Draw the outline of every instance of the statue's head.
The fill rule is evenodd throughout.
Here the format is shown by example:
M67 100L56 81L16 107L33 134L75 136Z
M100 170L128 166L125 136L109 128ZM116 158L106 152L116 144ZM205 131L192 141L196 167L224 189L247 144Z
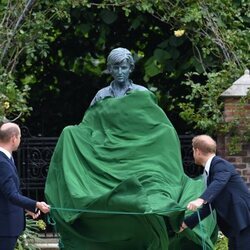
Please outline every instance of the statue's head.
M119 47L120 48L116 48L111 51L107 59L107 68L110 73L110 70L112 65L116 65L122 63L123 61L127 61L129 63L130 67L130 71L133 71L135 63L131 53L128 49Z

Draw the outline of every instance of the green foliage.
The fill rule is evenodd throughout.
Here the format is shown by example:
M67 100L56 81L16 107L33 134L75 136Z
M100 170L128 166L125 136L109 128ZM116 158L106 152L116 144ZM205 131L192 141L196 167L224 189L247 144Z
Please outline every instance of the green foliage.
M59 96L63 83L79 81L87 88L87 82L91 83L95 90L104 86L97 83L97 77L99 82L111 80L102 74L105 69L105 59L110 49L116 46L125 46L132 50L137 60L137 70L133 77L140 85L141 79L156 91L159 98L159 104L167 111L172 111L170 116L175 113L180 113L182 118L190 127L213 134L223 130L228 132L223 123L223 105L220 95L234 80L238 78L249 65L249 55L250 26L249 1L243 0L239 1L221 0L196 1L152 0L135 1L111 0L94 1L84 0L62 0L52 1L36 1L25 13L24 8L30 1L20 1L15 5L12 0L8 6L6 0L0 3L2 23L0 38L1 71L8 77L1 80L3 88L11 81L16 98L22 94L22 102L17 100L14 107L14 98L2 96L2 108L0 115L14 117L21 113L28 114L30 110L27 106L28 86L45 85L44 89L37 87L40 91L44 91L42 97L37 97L40 104L47 94ZM7 100L13 108L7 115ZM67 78L71 73L72 79ZM89 99L83 97L87 103ZM58 116L63 117L62 112Z
M13 78L10 74L3 72L4 73L0 73L0 121L3 121L7 119L11 119L9 120L15 119L20 116L24 114L28 114L29 113L31 109L27 105L27 99L29 91L29 86L25 85L22 90L18 89Z
M54 40L48 31L51 30L52 24L51 19L54 15L53 10L49 9L49 5L44 10L43 7L46 3L46 1L40 2L36 5L36 1L28 0L30 1L17 1L11 0L9 1L1 1L0 6L0 18L1 22L0 31L0 102L0 120L2 121L7 119L14 120L20 117L23 119L30 113L31 109L27 104L27 99L29 96L30 83L31 77L26 77L24 81L20 82L16 76L16 66L19 62L20 56L25 55L26 59L25 63L26 67L31 67L32 63L37 59L37 51L41 57L46 57L49 48L48 43Z
M248 144L250 141L250 118L248 110L246 106L250 104L250 91L247 96L241 98L241 99L237 106L237 111L235 115L235 117L232 121L228 122L222 126L222 130L221 131L231 136L228 138L228 150L231 155L234 155L242 151L243 147L243 145Z
M228 68L216 73L202 73L203 77L207 80L205 85L194 80L198 73L193 72L186 74L187 78L182 84L189 86L192 91L189 95L185 96L186 101L179 104L182 110L180 114L185 121L186 119L189 123L194 124L195 128L204 131L206 131L211 134L215 132L220 132L224 123L222 115L223 107L223 101L220 97L221 93L228 87L228 83L232 82L233 73L236 74L240 71L232 71Z
M228 250L228 239L220 232L219 231L219 236L215 246L215 250Z
M39 232L46 229L46 225L43 220L40 220L36 221L27 217L26 218L26 228L24 232L18 238L16 246L14 250L37 250L41 249L37 247L35 243L39 237Z
M249 52L250 46L248 41L250 40L250 15L249 13L250 5L249 1L241 1L233 2L228 0L192 1L168 1L159 1L153 7L151 1L148 3L154 16L157 16L161 21L170 23L173 29L181 29L185 30L185 35L192 43L194 50L194 54L190 61L197 71L185 73L186 79L181 83L189 87L190 93L183 97L184 101L179 103L181 110L180 114L182 118L197 129L210 134L217 134L222 132L229 133L236 131L232 124L241 124L245 122L246 117L242 116L237 118L229 124L224 125L223 118L223 102L220 98L220 94L242 75L245 69L249 67ZM243 142L249 140L249 136L242 136L249 133L249 126L245 126L242 132L233 136L230 147L231 152L234 153L238 151L237 147ZM154 74L150 71L149 78L161 72L154 64Z
M194 54L189 60L183 62L183 68L187 69L193 66L196 71L190 71L186 73L186 79L181 83L189 87L190 93L183 97L185 102L179 102L179 106L182 110L181 117L197 129L211 133L219 133L222 129L223 115L222 117L223 105L219 95L228 87L240 76L249 65L249 61L250 19L249 8L250 10L250 2L245 0L233 2L229 0L187 1L160 0L156 1L149 0L145 1L127 1L118 0L114 1L102 1L101 7L122 7L127 15L131 14L133 7L137 8L140 12L149 13L161 21L170 24L173 30L183 30L182 35L171 36L163 43L154 49L152 55L148 57L144 65L145 72L144 79L147 82L159 75L161 75L165 72L177 71L174 62L182 59L180 56L181 46L184 41L184 36L192 42Z

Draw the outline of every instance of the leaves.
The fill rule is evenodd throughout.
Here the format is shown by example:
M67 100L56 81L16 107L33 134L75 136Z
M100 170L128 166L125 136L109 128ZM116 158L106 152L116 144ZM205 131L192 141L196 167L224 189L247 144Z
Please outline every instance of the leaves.
M241 75L245 68L249 67L249 52L250 28L249 1L212 0L202 1L147 0L143 1L104 0L100 1L78 0L66 0L54 1L43 0L36 3L25 16L17 30L12 30L23 11L26 1L19 1L15 6L11 0L11 8L7 8L7 0L0 3L2 26L0 30L0 56L7 47L7 53L3 56L0 79L2 86L0 86L2 104L0 114L13 117L20 112L28 114L31 110L27 107L28 89L24 90L26 86L45 86L35 88L32 98L37 99L40 107L43 100L59 95L70 84L74 86L68 91L62 102L79 93L84 93L84 97L78 97L88 103L92 94L90 85L95 91L111 80L102 73L105 69L106 57L111 48L122 46L132 50L138 62L133 76L135 81L142 84L142 78L150 86L157 89L160 104L168 111L171 107L175 107L174 111L181 114L182 118L197 129L216 132L221 128L223 104L219 96L236 79ZM174 31L182 31L178 36L174 36ZM64 114L57 111L58 115L65 118ZM6 46L11 37L11 43ZM88 89L82 90L83 86Z
M106 10L105 9L101 11L100 15L102 19L106 24L110 24L114 23L117 19L118 18L117 13L116 13L112 11Z

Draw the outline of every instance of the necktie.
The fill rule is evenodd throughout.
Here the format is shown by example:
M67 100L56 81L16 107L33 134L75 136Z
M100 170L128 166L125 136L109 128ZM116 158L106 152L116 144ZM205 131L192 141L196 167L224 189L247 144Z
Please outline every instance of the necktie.
M15 171L17 174L17 171L14 160L13 156L11 156L10 160Z
M14 159L12 155L10 159L11 161L15 166L15 164Z
M207 186L207 184L208 172L205 170L204 169L203 176L205 185Z

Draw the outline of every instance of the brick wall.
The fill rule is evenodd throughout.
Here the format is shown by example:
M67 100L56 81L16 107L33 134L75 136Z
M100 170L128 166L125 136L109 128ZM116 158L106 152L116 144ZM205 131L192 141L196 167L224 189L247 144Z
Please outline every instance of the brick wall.
M217 139L218 150L218 154L229 161L235 165L238 171L246 182L250 189L250 143L249 141L241 145L241 149L239 153L232 155L231 156L229 151L228 146L230 138L229 136L218 136ZM236 97L231 97L229 98L225 98L224 118L225 122L231 121L236 117L240 116L242 117L246 117L250 118L250 102L242 106L239 102L240 99ZM239 131L243 126L250 126L249 120L243 118L243 122L238 126Z

